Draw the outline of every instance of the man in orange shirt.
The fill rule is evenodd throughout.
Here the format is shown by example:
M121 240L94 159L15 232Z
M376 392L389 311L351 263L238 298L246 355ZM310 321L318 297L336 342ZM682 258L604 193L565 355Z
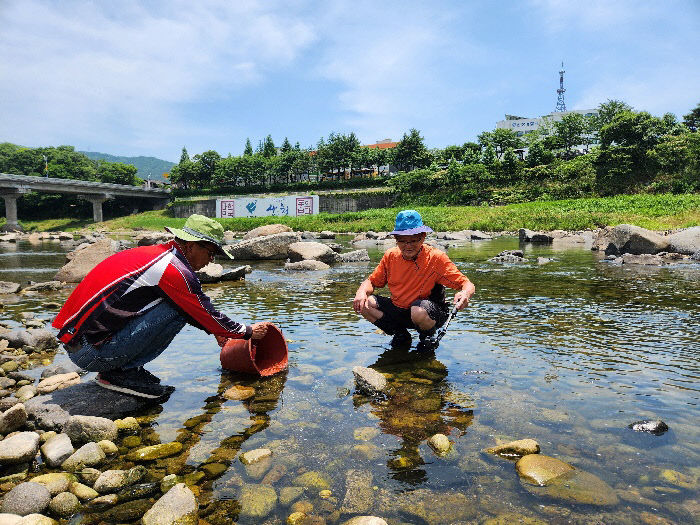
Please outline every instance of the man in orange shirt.
M445 323L450 309L445 297L445 286L458 290L454 297L454 304L460 310L466 306L475 291L473 283L461 273L445 253L429 245L424 244L426 233L434 231L423 224L420 214L414 210L402 210L396 217L395 230L389 233L395 237L398 246L387 251L374 271L359 287L353 302L354 310L389 335L393 335L392 346L410 346L411 338L408 328L418 329L421 348L427 348L431 337L439 327ZM376 289L388 285L391 298L373 294Z

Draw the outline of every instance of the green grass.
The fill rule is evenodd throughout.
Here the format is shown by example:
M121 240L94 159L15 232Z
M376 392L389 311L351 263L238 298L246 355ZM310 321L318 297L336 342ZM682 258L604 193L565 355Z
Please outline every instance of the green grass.
M513 231L523 228L538 230L576 230L628 223L655 230L674 229L700 225L700 194L627 195L605 198L575 199L554 201L541 201L494 207L464 206L416 206L423 216L424 222L437 231L455 231L467 229L477 229L485 231ZM393 229L396 213L402 208L387 208L340 214L323 214L301 217L275 217L219 219L225 228L236 231L246 231L265 224L283 223L297 230L319 231L328 230L340 232L387 231ZM181 227L186 220L169 217L167 211L161 210L127 216L88 226L119 230L135 229L162 230L164 226ZM61 229L60 220L23 222L24 227L31 225L40 230ZM63 219L69 231L86 224Z

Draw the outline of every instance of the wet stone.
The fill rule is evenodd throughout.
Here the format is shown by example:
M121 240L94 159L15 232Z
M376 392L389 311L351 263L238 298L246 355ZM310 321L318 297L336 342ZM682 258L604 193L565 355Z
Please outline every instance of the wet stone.
M590 473L577 469L549 480L545 486L535 486L528 484L524 484L525 488L530 492L534 494L582 504L602 506L613 506L618 504L619 500L612 487L596 476Z
M67 473L50 473L38 476L32 479L32 482L39 483L45 486L49 491L52 496L54 496L60 493L68 491L72 482L76 481L75 475Z
M1 510L3 513L16 514L22 516L34 513L41 513L49 504L51 497L49 490L42 484L31 482L25 482L16 486L6 494L2 502Z
M52 514L62 517L68 517L75 513L80 506L80 502L76 496L69 492L63 492L56 495L49 503L49 508Z
M291 505L299 498L303 495L304 491L304 487L291 486L293 487L284 487L280 489L279 500L280 505L287 507Z
M375 492L372 488L373 476L371 472L367 470L357 470L351 469L346 474L346 492L344 496L340 510L344 514L359 514L367 512L374 506Z
M64 470L71 471L75 471L83 469L85 467L89 467L101 464L105 461L106 457L104 453L97 443L91 442L85 444L69 457L61 466Z
M669 428L666 423L660 420L642 420L630 424L628 428L638 432L647 432L656 435L660 435L666 432Z
M326 475L317 471L309 471L298 476L292 481L293 485L300 486L309 489L322 490L330 488L330 480Z
M0 464L4 465L24 463L28 462L34 459L39 449L39 435L34 432L20 432L1 441L0 442Z
M171 456L179 453L183 447L182 443L175 441L141 448L131 452L127 456L127 460L132 461L151 461Z
M160 492L160 484L156 482L150 483L142 483L123 488L116 493L120 502L128 501L150 497Z
M129 501L119 504L103 513L102 517L108 522L115 523L121 523L134 521L140 518L153 506L153 502L149 499L136 499L138 500Z
M524 456L530 454L537 454L540 450L539 444L534 440L529 438L520 440L513 441L492 447L485 450L487 453L505 456Z
M244 485L239 496L239 502L241 506L240 515L243 518L261 519L267 516L275 507L277 503L277 495L275 489L268 485L252 485Z
M72 493L82 501L88 501L93 499L99 496L99 493L90 487L81 483L77 482L72 482L69 488L70 492Z

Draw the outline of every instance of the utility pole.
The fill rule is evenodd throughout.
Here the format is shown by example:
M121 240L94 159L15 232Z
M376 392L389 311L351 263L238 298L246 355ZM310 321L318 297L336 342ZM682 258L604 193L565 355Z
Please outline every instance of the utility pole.
M562 60L561 68L559 72L560 78L560 86L557 90L558 97L555 112L566 112L566 107L564 99L564 93L566 90L564 87L564 75L565 71L564 69L563 62Z

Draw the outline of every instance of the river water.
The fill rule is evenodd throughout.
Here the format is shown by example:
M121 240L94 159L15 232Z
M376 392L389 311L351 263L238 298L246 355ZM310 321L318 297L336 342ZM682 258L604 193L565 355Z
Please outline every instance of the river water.
M379 515L393 523L480 523L499 515L505 524L526 516L538 523L698 523L700 462L698 403L700 399L700 265L653 267L617 266L601 260L601 255L584 247L524 246L527 265L498 265L486 260L504 249L518 249L518 238L506 237L449 248L448 254L478 288L470 307L457 315L436 352L390 350L389 338L352 312L351 302L357 287L382 255L371 251L372 263L352 263L320 272L286 273L281 262L256 262L245 282L204 286L219 309L244 322L270 320L282 328L290 348L289 371L261 381L221 371L215 339L188 325L149 369L177 389L167 402L142 415L144 444L179 440L186 446L180 455L150 464L153 479L169 473L187 474L199 493L200 515L210 523L229 523L237 517L244 487L260 482L266 467L256 473L236 459L238 453L260 448L271 448L276 492L281 496L283 487L304 484L308 487L293 510L279 501L265 518L239 517L240 523L278 523L303 506L320 523L341 523L351 514ZM542 492L520 481L513 461L484 453L482 449L523 437L537 440L543 454L558 458L604 482L603 491L614 492L619 502L601 506L592 504L573 487L569 492ZM49 243L0 245L0 281L46 281L64 262L65 247ZM388 398L369 398L355 393L351 368L357 365L374 367L386 373L395 390ZM0 309L1 320L12 325L25 310L48 320L56 313L45 309L41 298L28 298ZM663 419L671 429L661 436L634 432L627 425L642 419ZM256 387L256 396L244 401L225 400L220 393L235 384ZM426 440L439 431L454 443L445 457L435 455ZM356 495L352 469L366 487L339 516L347 490ZM536 256L554 258L553 262L538 266ZM318 496L323 488L331 489L330 498ZM49 298L60 302L68 292Z

